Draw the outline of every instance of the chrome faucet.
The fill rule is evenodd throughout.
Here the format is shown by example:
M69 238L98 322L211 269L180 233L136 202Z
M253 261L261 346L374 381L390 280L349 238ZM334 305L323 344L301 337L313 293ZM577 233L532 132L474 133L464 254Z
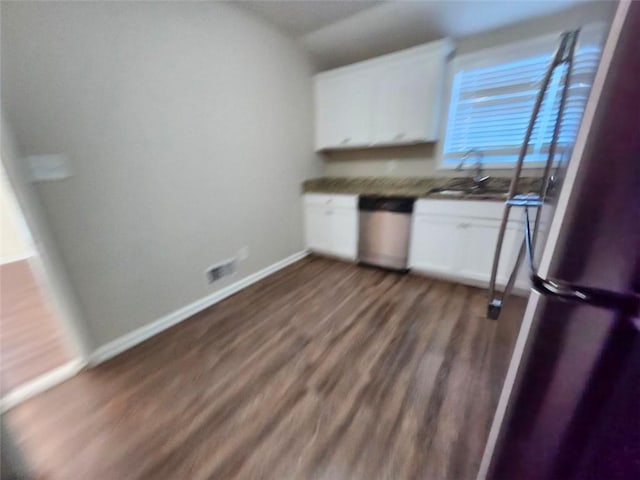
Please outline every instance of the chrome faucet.
M483 166L483 162L484 154L480 151L476 149L470 149L464 154L455 170L458 171L462 171L465 164L473 155L476 159L475 166L475 170L473 178L473 185L472 189L479 189L485 187L487 182L491 177L488 175L484 175Z

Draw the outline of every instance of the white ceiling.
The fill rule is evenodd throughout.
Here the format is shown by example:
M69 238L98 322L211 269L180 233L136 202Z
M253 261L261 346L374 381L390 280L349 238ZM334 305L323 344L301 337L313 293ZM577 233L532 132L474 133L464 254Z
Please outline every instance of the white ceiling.
M335 67L444 37L458 38L490 30L540 16L556 13L589 0L471 0L355 1L351 0L335 1L312 0L300 1L274 0L270 1L242 1L238 4L276 26L291 36L299 39L321 69Z
M298 37L303 36L337 21L344 19L354 14L383 3L382 1L362 0L273 0L250 1L239 0L237 3L278 27L289 34Z

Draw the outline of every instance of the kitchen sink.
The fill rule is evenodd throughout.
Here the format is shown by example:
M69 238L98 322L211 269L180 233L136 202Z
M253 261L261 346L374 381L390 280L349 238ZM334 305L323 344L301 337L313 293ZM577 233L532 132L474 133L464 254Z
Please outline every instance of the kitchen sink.
M460 196L465 195L473 193L471 192L466 190L448 189L435 189L430 192L431 193L436 193L440 195L455 196Z
M459 197L468 196L472 197L473 196L493 197L502 199L507 197L506 192L486 189L458 188L452 187L454 188L435 188L430 190L428 194L436 194L440 196Z

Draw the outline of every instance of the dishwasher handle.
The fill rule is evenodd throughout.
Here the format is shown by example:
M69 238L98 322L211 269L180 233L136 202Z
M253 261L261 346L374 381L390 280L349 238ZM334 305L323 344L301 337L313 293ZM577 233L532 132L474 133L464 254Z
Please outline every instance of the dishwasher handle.
M415 198L407 197L396 197L374 196L360 196L358 200L358 209L362 211L385 211L412 214Z

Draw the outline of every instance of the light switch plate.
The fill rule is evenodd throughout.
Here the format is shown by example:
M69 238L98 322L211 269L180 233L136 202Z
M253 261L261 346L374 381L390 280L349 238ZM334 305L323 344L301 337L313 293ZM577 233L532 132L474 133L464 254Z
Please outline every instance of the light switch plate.
M41 155L33 155L28 157L28 162L31 174L32 181L37 182L59 180L65 179L72 176L69 159L66 154L45 154Z

